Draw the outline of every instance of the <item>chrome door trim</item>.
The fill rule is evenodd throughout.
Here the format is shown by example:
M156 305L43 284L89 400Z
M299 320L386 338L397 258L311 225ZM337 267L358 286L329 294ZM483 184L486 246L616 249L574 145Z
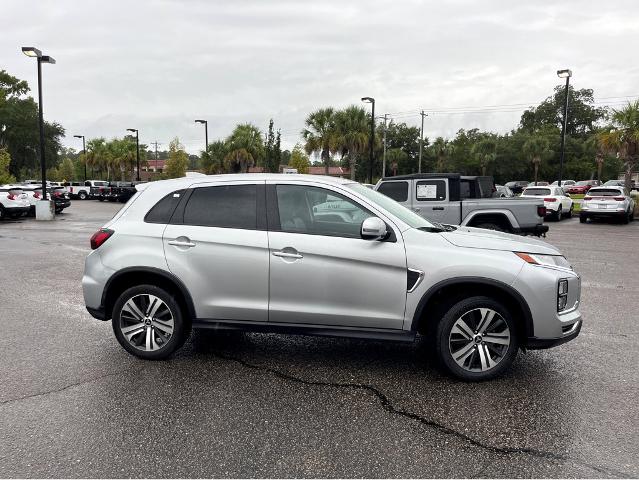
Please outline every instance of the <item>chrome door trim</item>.
M412 287L406 292L411 293L419 286L423 279L426 273L420 270L408 268L407 270L418 274L418 278L417 280Z

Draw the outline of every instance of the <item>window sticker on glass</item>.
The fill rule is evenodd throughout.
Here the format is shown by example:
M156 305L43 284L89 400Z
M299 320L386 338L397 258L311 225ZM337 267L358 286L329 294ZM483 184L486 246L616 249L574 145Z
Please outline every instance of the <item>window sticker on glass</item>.
M421 184L423 185L417 184L417 199L437 199L437 186L435 185Z

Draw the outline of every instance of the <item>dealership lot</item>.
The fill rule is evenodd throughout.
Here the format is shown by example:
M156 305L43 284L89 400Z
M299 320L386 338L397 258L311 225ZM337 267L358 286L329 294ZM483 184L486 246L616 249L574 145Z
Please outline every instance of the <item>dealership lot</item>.
M483 476L619 477L639 475L639 386L637 318L639 221L626 225L604 223L580 224L577 218L551 223L548 241L560 247L582 276L582 311L586 320L581 334L575 341L553 350L522 353L506 376L488 383L464 384L442 375L429 360L423 343L408 345L351 340L254 334L195 334L180 353L168 362L145 362L125 354L113 337L109 324L92 319L84 309L80 281L90 235L122 205L78 200L51 224L28 220L0 223L0 385L0 477L99 476L197 476L464 477Z

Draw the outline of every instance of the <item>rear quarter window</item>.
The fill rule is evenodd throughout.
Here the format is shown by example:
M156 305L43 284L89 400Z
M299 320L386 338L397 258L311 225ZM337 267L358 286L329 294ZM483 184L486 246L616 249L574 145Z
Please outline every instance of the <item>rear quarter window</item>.
M184 193L183 189L178 191L172 192L164 197L152 207L150 211L146 215L144 221L148 223L155 223L168 224L173 213Z
M389 197L398 202L406 202L408 199L408 181L389 181L387 182L382 182L377 191Z

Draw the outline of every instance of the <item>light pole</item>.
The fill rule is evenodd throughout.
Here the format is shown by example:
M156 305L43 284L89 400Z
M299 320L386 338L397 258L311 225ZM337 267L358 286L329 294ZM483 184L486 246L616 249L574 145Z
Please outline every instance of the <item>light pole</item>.
M85 136L83 135L74 135L74 138L81 138L83 143L84 164L84 180L86 183L87 177L87 158L86 151Z
M45 150L44 124L43 117L42 83L41 66L42 63L56 64L55 59L49 56L42 55L42 52L38 49L34 47L22 47L22 51L26 56L38 58L37 59L38 91L39 105L39 144L40 152L41 172L42 180L43 200L47 200L46 183L46 173Z
M195 122L196 123L203 124L205 128L205 153L208 154L208 122L205 120L200 119L196 119Z
M371 132L369 146L369 155L368 178L368 183L371 184L373 183L373 174L374 152L374 146L375 124L375 99L371 97L362 97L361 100L366 103L370 103L372 108L371 115Z
M386 175L386 153L387 147L386 143L387 135L387 122L388 114L384 114L384 126L383 147L383 155L382 176L383 179Z
M565 153L565 138L567 125L567 121L569 97L569 81L572 74L571 69L565 69L561 70L557 70L557 74L559 78L566 78L565 91L564 116L563 120L561 140L560 168L558 182L558 186L561 187L563 173L563 169Z
M421 123L419 152L418 173L421 173L422 158L423 146L423 139L424 121L424 117L428 115L422 110L420 113L421 117Z
M129 128L127 131L136 133L136 163L137 167L136 168L137 172L136 179L139 183L140 179L140 173L139 152L139 133L137 129L133 129Z

